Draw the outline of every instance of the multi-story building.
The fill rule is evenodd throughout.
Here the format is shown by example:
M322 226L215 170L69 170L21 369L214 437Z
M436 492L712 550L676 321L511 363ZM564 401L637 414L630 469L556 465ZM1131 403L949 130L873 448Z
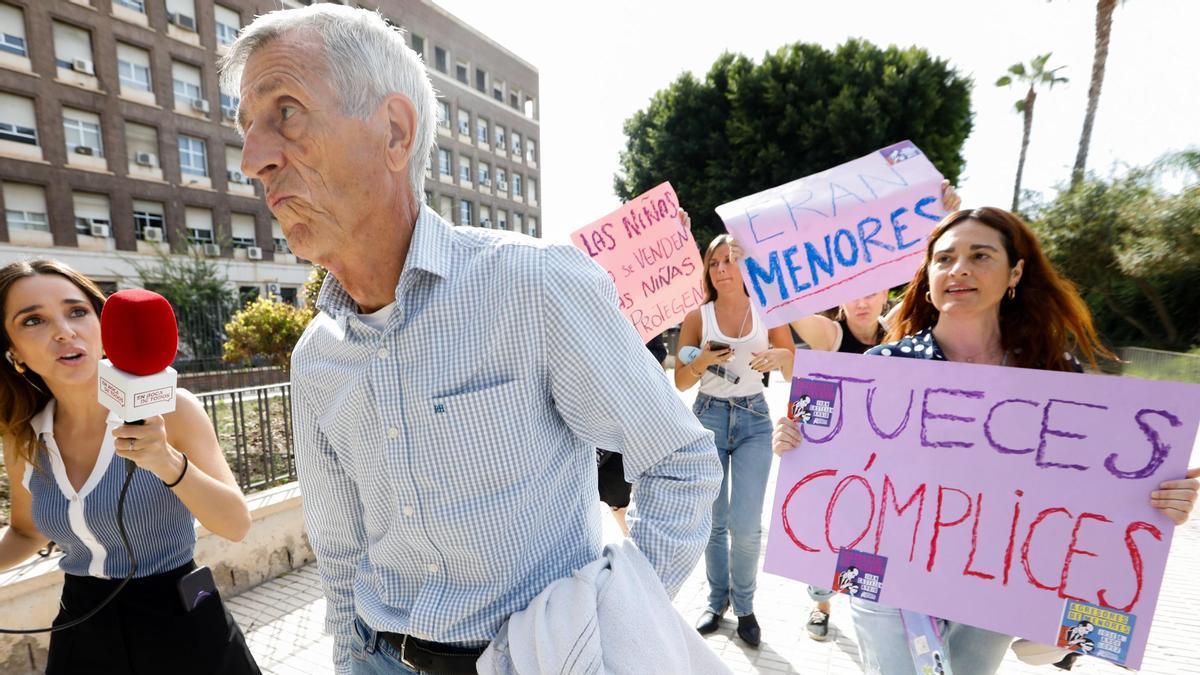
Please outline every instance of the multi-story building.
M155 250L185 251L189 246L225 265L230 283L246 294L272 293L295 302L310 265L290 254L280 228L266 207L260 184L241 173L241 139L234 125L238 93L219 90L216 61L252 16L279 8L308 3L295 0L0 0L0 211L0 263L20 258L46 256L64 260L110 289L138 285L137 265L153 264ZM538 74L534 67L438 7L423 0L381 0L352 3L375 10L407 30L408 43L425 58L439 96L438 143L427 165L425 200L452 223L539 234L539 171Z

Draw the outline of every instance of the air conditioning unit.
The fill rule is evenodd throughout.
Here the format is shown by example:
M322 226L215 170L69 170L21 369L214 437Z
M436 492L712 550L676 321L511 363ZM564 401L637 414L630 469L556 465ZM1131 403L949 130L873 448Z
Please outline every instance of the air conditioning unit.
M203 251L204 255L211 257L218 257L221 253L221 249L219 245L214 243L206 243L203 247Z
M163 241L164 232L162 228L149 226L143 228L143 237L145 241L154 242L159 242Z
M77 72L89 75L94 75L94 66L91 61L83 59L74 59L72 63L72 69Z
M248 247L246 250L248 259L253 260L263 260L263 249L255 246L256 247Z
M508 185L506 180L497 180L497 188L503 191L507 191Z
M195 21L193 17L180 13L171 12L167 14L169 22L184 29L195 32L196 28Z
M140 165L138 166L152 167L156 166L157 162L157 158L153 153L143 152L139 152L135 154L135 164Z
M491 227L491 223L490 219L486 218L482 218L480 224L483 227Z
M237 108L233 107L224 106L222 109L222 116L224 120L231 121L236 121L237 112Z
M279 283L267 283L267 294L271 296L275 296L277 297L281 295Z
M108 224L102 224L93 219L90 225L90 233L92 237L109 238L110 229Z
M227 172L228 181L239 184L249 184L250 182L242 172L237 170L231 170Z
M77 146L73 149L75 153L88 156L92 156L95 155L95 149L89 146Z
M210 106L208 101L204 99L193 99L191 102L191 108L195 111L207 114L210 110Z

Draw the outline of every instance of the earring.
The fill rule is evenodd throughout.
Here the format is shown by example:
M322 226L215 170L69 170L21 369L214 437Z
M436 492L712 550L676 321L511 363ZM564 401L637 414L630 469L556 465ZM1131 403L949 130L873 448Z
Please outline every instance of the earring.
M1015 286L1008 287L1007 296L1010 301L1015 300L1016 294L1016 290Z
M13 358L11 351L6 351L5 356L8 361L13 367L15 371L19 374L23 375L26 370L25 366Z
M931 293L930 291L926 291L924 295L926 302L932 305L932 300Z

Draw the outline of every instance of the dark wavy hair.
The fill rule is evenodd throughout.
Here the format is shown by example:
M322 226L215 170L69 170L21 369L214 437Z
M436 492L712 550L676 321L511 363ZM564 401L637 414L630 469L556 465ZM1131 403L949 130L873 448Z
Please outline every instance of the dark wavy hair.
M1013 364L1022 367L1067 371L1074 369L1066 354L1078 350L1094 369L1097 355L1114 361L1118 358L1100 342L1089 310L1073 283L1059 275L1046 257L1034 232L1022 219L1006 210L992 207L958 211L945 216L928 238L923 264L910 282L888 336L888 340L895 340L933 326L937 322L938 311L925 297L929 290L928 269L936 242L948 230L969 220L976 221L997 231L1001 236L1011 269L1020 260L1026 261L1014 298L1003 297L1000 308L1000 325L1002 346L1009 354Z

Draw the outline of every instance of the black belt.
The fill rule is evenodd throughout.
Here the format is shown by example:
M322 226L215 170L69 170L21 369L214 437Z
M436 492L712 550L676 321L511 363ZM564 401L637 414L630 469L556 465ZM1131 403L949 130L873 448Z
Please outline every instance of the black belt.
M401 661L405 666L420 672L441 675L474 675L476 671L476 662L484 651L485 647L469 648L448 644L425 641L405 634L379 632L378 636L391 645L399 652Z

